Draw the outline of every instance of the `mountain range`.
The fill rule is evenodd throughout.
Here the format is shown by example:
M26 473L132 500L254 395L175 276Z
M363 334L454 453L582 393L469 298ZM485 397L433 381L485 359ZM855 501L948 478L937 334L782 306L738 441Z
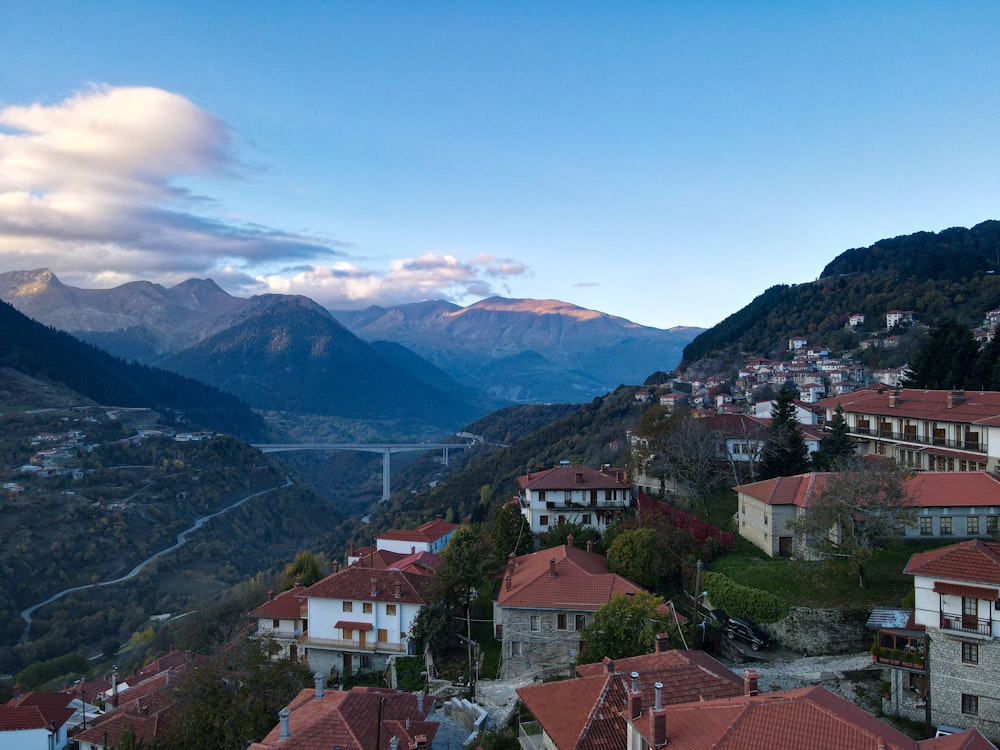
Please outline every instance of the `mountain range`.
M465 308L437 301L332 313L306 297L268 294L245 298L230 296L210 280L191 279L169 288L141 280L110 289L82 289L63 284L49 269L0 273L0 297L34 319L67 332L123 358L174 369L231 391L259 408L273 408L279 400L287 410L356 416L379 410L420 419L432 412L446 422L486 413L500 403L522 401L586 401L622 382L639 382L651 371L672 368L679 360L682 348L702 329L684 328L665 330L641 326L621 318L555 301L488 299ZM451 399L463 402L441 410L448 400L426 392L427 387L450 392ZM283 391L275 385L283 381L315 386L312 390ZM365 342L347 342L347 330ZM336 359L317 366L324 353ZM319 384L320 373L334 380ZM249 341L251 335L263 338L254 345ZM297 309L294 325L287 324Z

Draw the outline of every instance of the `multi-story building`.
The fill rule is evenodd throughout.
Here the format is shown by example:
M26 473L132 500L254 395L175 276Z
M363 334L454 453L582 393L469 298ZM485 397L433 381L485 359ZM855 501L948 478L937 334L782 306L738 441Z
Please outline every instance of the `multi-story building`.
M817 405L826 411L826 423L830 422L838 405L843 407L851 435L857 441L862 452L894 458L900 465L919 470L956 471L996 471L1000 456L1000 392L970 392L955 390L894 389L878 385L821 400Z
M916 660L927 674L932 723L977 729L988 736L1000 737L1000 682L996 678L1000 668L1000 543L972 540L913 555L903 572L914 575L915 606L913 619L916 626L925 630L926 654Z
M280 649L272 657L289 659L296 662L299 658L298 639L307 632L307 604L304 587L297 584L292 588L275 596L273 591L268 591L268 601L250 612L247 616L258 621L258 627L254 637L263 638L271 638Z
M540 534L561 523L573 523L584 527L603 531L616 519L630 510L633 503L632 488L624 469L604 467L599 471L583 466L563 465L549 469L518 476L519 500L522 514L526 519L533 534Z

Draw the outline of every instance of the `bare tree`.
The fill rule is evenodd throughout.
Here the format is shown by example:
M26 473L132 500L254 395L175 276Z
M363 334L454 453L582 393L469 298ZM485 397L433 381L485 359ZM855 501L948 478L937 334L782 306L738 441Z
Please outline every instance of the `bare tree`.
M700 420L689 417L677 421L666 437L662 445L667 475L686 496L700 499L707 516L709 512L706 495L721 484L722 478L720 446L717 433L708 430Z
M796 531L806 548L820 554L848 560L856 570L860 588L866 588L865 565L892 539L901 535L916 522L916 510L908 481L911 475L893 461L850 458L838 472L821 475L823 483L814 502L801 510L796 525Z

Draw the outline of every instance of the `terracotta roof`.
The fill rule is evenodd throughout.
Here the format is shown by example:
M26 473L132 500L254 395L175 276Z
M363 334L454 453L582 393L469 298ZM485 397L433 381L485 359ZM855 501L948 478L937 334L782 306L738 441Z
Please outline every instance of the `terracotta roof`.
M425 576L399 570L366 568L356 565L352 565L319 581L306 589L305 594L308 598L319 598L391 602L398 603L426 604L419 591L429 579ZM375 582L375 591L373 596L373 578ZM397 597L397 583L400 596Z
M646 590L609 571L604 555L585 551L565 544L515 558L512 574L510 564L497 573L502 580L497 599L498 606L537 609L572 609L586 611L595 611L609 602L614 595L641 592ZM507 575L511 577L511 588L507 588Z
M959 507L1000 506L1000 482L988 472L919 472L907 480L907 490L911 493L914 507ZM736 486L735 491L771 505L783 505L792 504L807 508L823 490L829 473L811 472L788 477L782 477Z
M391 566L392 568L425 576L432 576L440 565L442 561L441 557L435 554L423 551L419 551L401 559Z
M74 699L73 695L63 692L29 692L12 699L7 702L6 706L32 706L62 708L67 708L72 700Z
M626 726L621 711L631 686L630 672L639 672L639 689L651 697L655 681L665 684L660 698L666 704L741 695L744 683L733 672L704 652L667 651L613 661L606 659L602 662L577 667L580 678L519 688L517 692L527 707L559 748L585 748L589 750L626 750Z
M1000 586L1000 543L982 541L977 539L959 543L912 555L903 572L913 575L995 585Z
M8 705L0 706L0 732L37 729L48 729L54 722L57 727L61 727L74 715L74 710L67 707L59 708L54 706L32 705Z
M670 750L797 750L805 748L812 750L914 750L919 746L915 741L822 686L678 705L666 707L666 734ZM644 711L633 724L649 742L651 736L648 707L652 701L652 695L644 693Z
M290 706L289 728L291 737L280 739L280 723L260 742L250 745L248 750L265 750L276 747L286 750L327 750L338 746L344 750L388 750L392 736L398 736L400 749L410 747L421 734L426 738L429 749L438 728L437 722L429 722L417 709L417 696L392 690L354 687L350 692L314 701L314 690L303 690ZM304 711L300 719L295 719L296 714Z
M996 750L996 746L983 737L977 730L972 729L948 736L925 740L918 743L920 750Z
M897 391L883 385L875 385L838 396L823 399L816 404L825 409L835 409L838 404L843 405L845 411L898 417L988 425L1000 425L1000 392L982 392L968 391L962 392L962 402L948 409L948 396L951 391L941 390L901 389ZM889 406L889 398L892 393L898 393L897 406Z
M409 541L431 543L452 532L458 528L458 524L449 523L439 519L425 523L413 530L390 530L379 535L379 539L399 541Z
M283 592L250 612L248 616L252 618L263 619L274 619L297 620L302 618L302 607L306 605L305 587L297 586Z
M610 468L600 471L585 466L560 466L520 476L516 479L521 489L540 490L609 489L629 487L626 471L619 468Z

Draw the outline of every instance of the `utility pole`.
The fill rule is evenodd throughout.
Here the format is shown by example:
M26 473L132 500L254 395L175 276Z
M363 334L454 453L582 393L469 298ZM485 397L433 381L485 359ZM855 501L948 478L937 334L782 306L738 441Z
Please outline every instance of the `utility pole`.
M699 558L696 565L695 595L694 598L694 618L693 622L694 630L693 637L696 647L700 649L703 645L703 638L699 632L698 622L700 601L702 596L701 589L701 577L703 566L701 559Z

